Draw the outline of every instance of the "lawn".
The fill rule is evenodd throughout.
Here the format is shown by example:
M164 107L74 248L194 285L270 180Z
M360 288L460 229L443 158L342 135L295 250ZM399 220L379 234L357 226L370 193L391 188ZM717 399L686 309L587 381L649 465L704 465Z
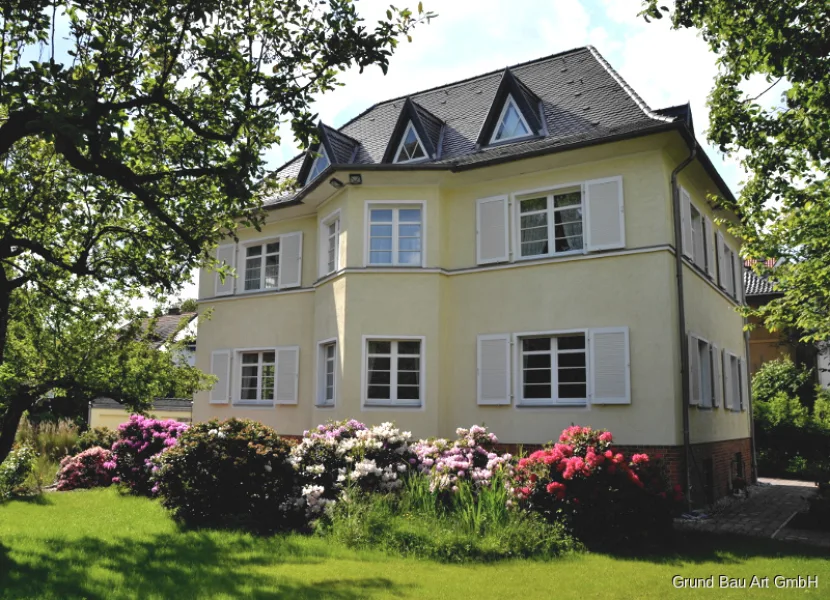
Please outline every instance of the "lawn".
M830 565L825 552L772 541L713 537L687 538L676 552L651 556L623 557L594 554L573 555L550 562L512 561L495 564L458 566L349 550L318 538L295 535L264 538L229 532L179 530L156 501L121 496L115 489L48 494L31 500L18 500L0 506L0 598L269 598L353 600L362 599L550 598L661 599L671 595L684 598L763 598L828 597ZM672 576L707 577L714 574L741 577L819 575L819 590L769 590L677 590L672 587Z

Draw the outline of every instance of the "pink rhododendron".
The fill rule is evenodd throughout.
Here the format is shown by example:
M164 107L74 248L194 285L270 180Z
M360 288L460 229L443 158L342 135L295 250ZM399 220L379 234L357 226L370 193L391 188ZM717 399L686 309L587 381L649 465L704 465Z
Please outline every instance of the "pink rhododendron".
M68 456L61 461L57 479L57 490L62 491L85 488L91 488L111 485L112 478L107 466L113 464L111 451L100 447L92 447L74 456Z

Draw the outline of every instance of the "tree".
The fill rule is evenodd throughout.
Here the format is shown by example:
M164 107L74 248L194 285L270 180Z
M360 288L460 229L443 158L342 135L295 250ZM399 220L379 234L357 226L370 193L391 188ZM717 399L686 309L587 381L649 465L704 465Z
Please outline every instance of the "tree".
M175 348L160 350L155 347L153 319L148 327L144 314L129 310L126 298L119 298L108 292L99 293L76 284L64 284L49 293L41 293L27 286L12 295L11 314L4 361L0 368L0 463L10 451L21 415L45 400L64 414L82 411L89 400L102 395L116 399L134 410L143 411L155 397L188 397L212 383L214 379L189 366L179 364L175 359ZM124 315L131 317L127 324L122 324Z
M340 72L351 66L385 68L398 40L431 14L391 8L373 28L367 28L350 0L280 0L273 2L229 0L10 0L0 5L0 303L0 373L12 378L23 366L6 366L9 330L22 326L19 303L56 301L66 290L74 290L73 303L83 297L76 291L88 284L126 290L144 286L160 294L176 291L196 267L211 264L211 247L241 224L259 226L265 150L279 142L278 126L287 122L301 143L308 143L315 127L310 102L316 94L333 89ZM22 402L0 405L2 451ZM25 380L7 381L7 392Z
M735 232L744 238L743 254L749 258L777 257L785 260L770 273L783 296L754 311L773 330L796 329L802 332L802 342L830 339L830 181L830 34L830 3L826 0L784 0L776 2L765 0L675 0L672 9L658 6L658 0L645 0L643 13L647 20L669 14L674 28L698 28L718 58L719 73L708 101L711 106L709 140L725 152L739 155L749 176L735 207L741 213L741 224ZM769 85L762 94L749 98L740 87L750 77L764 77ZM771 108L763 108L759 100L772 93L780 93L780 101Z

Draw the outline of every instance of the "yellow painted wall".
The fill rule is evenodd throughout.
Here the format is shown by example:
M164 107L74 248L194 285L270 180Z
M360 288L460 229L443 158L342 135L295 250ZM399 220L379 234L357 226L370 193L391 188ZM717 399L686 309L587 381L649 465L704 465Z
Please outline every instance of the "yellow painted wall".
M115 408L90 408L90 427L105 427L115 431L119 425L128 421L131 414L133 414L129 411ZM191 416L189 412L162 410L152 410L148 415L154 418L161 420L165 420L170 419L187 423L191 422Z
M214 307L213 319L199 321L197 367L209 371L211 350L284 345L300 345L299 405L255 408L208 404L208 393L197 394L193 419L236 416L260 419L281 433L296 434L328 419L356 418L373 424L392 419L417 436L452 436L456 427L485 422L504 442L547 442L572 422L611 429L620 443L681 444L680 372L669 173L677 162L676 140L665 134L448 175L430 184L423 174L423 184L347 186L318 208L311 203L270 212L263 232L242 232L243 239L302 230L304 234L302 289L214 299L214 274L202 273L200 286L201 310ZM583 408L480 407L476 403L476 335L488 333L507 333L627 325L630 329L632 405ZM624 177L626 254L590 255L462 272L457 270L475 268L475 202L476 198L617 175ZM424 336L425 400L423 408L361 408L364 335ZM426 204L426 269L364 269L366 201L419 200ZM741 319L733 305L691 268L685 269L687 312L690 329L743 357ZM693 441L699 442L748 436L747 413L728 414L723 410L692 415ZM337 399L334 408L315 408L318 341L331 338L338 341ZM341 273L319 280L318 237L320 220L338 208L341 212ZM696 198L713 186L701 170L691 168L680 179Z

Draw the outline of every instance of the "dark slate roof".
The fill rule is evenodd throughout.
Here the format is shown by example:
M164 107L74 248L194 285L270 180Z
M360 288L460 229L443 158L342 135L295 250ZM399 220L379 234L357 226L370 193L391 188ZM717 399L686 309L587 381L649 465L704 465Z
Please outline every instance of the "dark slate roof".
M151 410L164 410L180 412L191 412L193 403L191 399L168 398L156 398L151 405ZM121 409L127 407L113 399L104 397L99 397L90 402L91 408L112 408Z
M153 345L157 348L169 340L184 319L188 324L197 317L197 312L185 312L178 314L166 314L156 318L155 329L152 337L156 340ZM151 320L149 318L144 321L144 329L148 326Z
M587 46L474 77L376 104L337 130L358 143L354 158L340 165L376 165L382 162L405 102L409 99L444 124L436 159L408 165L393 165L398 169L418 169L430 164L451 168L471 167L495 160L507 160L579 143L599 143L609 138L668 127L683 116L653 112L592 46ZM524 101L538 98L544 118L540 136L505 144L482 147L477 142L500 85L508 73L524 91ZM297 156L278 170L277 177L281 179L297 177L307 154ZM265 205L292 201L297 194L266 200Z
M744 278L745 296L752 296L776 295L781 293L774 290L772 282L767 278L757 274L750 268L744 266Z

